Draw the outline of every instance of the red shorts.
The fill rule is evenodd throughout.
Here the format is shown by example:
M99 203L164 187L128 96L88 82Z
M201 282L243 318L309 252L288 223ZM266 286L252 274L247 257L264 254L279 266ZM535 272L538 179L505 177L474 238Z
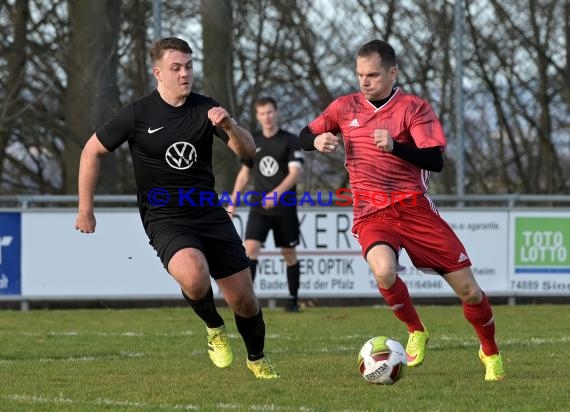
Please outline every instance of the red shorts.
M356 220L352 231L356 236L361 246L364 259L371 247L381 244L387 244L399 255L401 248L405 248L413 264L418 268L430 268L441 274L450 273L472 265L463 245L453 230L440 216L430 198L426 195L416 197L416 202L401 202L380 210L372 215Z

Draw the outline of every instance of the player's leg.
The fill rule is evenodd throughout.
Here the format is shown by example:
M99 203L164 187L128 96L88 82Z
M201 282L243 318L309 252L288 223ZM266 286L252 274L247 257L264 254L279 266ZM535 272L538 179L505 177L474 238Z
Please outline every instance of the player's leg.
M245 269L230 276L217 279L217 283L228 305L234 312L236 326L244 341L247 352L247 366L257 378L264 379L271 379L279 377L269 358L264 354L265 334L265 325L261 308L258 303L254 291L249 268Z
M284 247L280 249L286 265L286 271L289 293L289 297L286 305L285 310L289 312L299 312L300 308L298 302L298 294L300 286L300 264L298 260L295 247Z
M455 292L461 300L465 317L473 326L481 342L483 352L487 355L497 354L499 352L495 338L495 327L494 318L491 306L486 296L480 288L474 277L470 267L466 267L456 271L444 274L443 277Z
M241 335L247 350L247 366L257 378L270 379L279 377L269 358L265 356L264 350L265 340L265 324L260 306L255 295L249 267L249 261L246 255L240 239L231 222L228 218L228 223L222 227L211 228L210 233L214 237L203 239L205 252L212 276L215 280L225 300L234 313L237 330Z
M246 239L244 243L245 249L250 262L249 266L250 268L251 278L253 282L256 276L258 263L258 259L262 246L262 242L254 239Z
M490 381L502 380L505 375L502 356L499 351L495 338L495 326L494 317L491 306L485 294L479 287L469 266L456 271L445 274L443 277L452 288L461 300L465 318L470 322L479 338L481 344L479 352L479 357L486 369L485 380Z
M211 360L216 366L222 368L230 366L233 360L233 352L230 345L223 319L219 314L215 305L207 261L204 255L200 250L192 248L184 248L177 251L168 262L168 270L172 277L179 283L184 297L198 316L206 323L207 331L208 353Z
M255 280L257 271L258 259L262 245L265 241L271 227L271 221L269 217L261 213L257 213L252 209L249 214L245 234L245 240L244 245L246 249L246 253L249 259L249 263L252 280Z
M406 285L397 274L397 270L399 266L396 253L392 247L385 244L377 244L368 251L366 258L378 285L378 288L386 303L390 307L397 318L406 324L408 331L408 340L406 348L408 366L417 366L421 364L425 357L425 348L429 339L429 332L421 321L417 312L412 302Z
M404 214L408 230L403 244L416 267L422 267L431 268L440 273L461 300L465 317L473 326L481 342L481 352L485 358L484 362L487 369L486 380L500 380L504 374L502 362L495 339L495 325L492 310L487 298L477 283L470 268L471 264L463 245L453 230L439 215L427 198L418 198L418 203Z
M280 215L274 218L272 226L275 244L281 248L281 253L286 264L286 271L289 293L289 297L285 309L290 312L299 312L298 297L298 293L300 286L300 264L297 256L296 247L299 243L300 234L299 229L299 222L296 207L282 207L280 210Z

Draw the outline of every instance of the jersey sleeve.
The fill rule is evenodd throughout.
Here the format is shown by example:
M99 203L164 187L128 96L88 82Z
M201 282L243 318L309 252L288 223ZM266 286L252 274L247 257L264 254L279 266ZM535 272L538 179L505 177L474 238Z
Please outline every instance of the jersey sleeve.
M205 107L204 108L204 112L206 115L211 108L221 106L217 101L210 97L203 96L204 99L202 103ZM212 125L213 130L213 134L222 140L226 145L230 139L228 135L222 127L216 127Z
M301 149L298 141L295 135L289 135L288 156L288 164L293 165L298 167L302 167L304 160L304 154Z
M443 151L447 145L446 137L440 122L430 105L424 101L419 101L413 107L409 124L409 132L418 148L441 147Z
M125 106L109 121L96 130L96 136L104 147L109 151L113 151L130 138L134 133L134 110L132 104Z
M339 100L337 99L330 104L319 116L309 123L308 127L311 132L316 135L328 132L335 134L340 132L338 110Z

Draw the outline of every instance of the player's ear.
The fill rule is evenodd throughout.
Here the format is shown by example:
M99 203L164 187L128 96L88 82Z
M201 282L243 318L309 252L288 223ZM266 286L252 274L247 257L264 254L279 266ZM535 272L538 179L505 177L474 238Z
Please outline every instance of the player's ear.
M156 66L154 66L152 70L152 72L154 76L157 80L158 81L160 81L160 69Z
M397 78L397 74L398 70L397 66L392 66L389 71L390 75L390 79L394 82L395 82Z

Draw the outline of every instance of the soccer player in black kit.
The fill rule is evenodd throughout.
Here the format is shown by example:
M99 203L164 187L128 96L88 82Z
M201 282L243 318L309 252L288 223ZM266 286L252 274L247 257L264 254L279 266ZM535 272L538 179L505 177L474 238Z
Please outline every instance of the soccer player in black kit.
M253 136L256 147L255 159L242 159L243 164L237 176L228 211L233 214L234 208L250 179L252 172L254 180L254 193L260 196L244 199L252 206L249 212L245 235L245 248L250 261L250 268L253 280L255 278L260 250L268 235L269 231L273 231L275 245L280 248L285 262L289 293L289 297L285 309L291 312L299 312L298 293L300 282L300 267L295 248L299 243L299 223L296 204L296 185L301 175L304 156L297 142L297 137L279 127L277 105L276 101L270 97L262 97L255 102L256 118L262 130Z
M108 122L96 130L87 142L81 154L79 173L79 202L75 228L83 233L94 233L96 223L93 207L93 199L100 167L100 158L128 141L136 178L138 206L143 225L150 241L168 272L179 283L184 297L199 317L205 322L207 331L208 353L215 366L222 368L230 366L233 360L233 354L224 323L215 306L210 276L216 281L229 307L233 310L237 328L243 339L247 352L246 366L259 379L271 379L280 377L269 358L264 355L265 325L261 309L254 292L247 257L241 241L226 211L217 201L212 170L212 147L214 135L224 140L229 148L241 158L252 158L255 154L255 146L251 134L236 123L226 110L213 99L191 91L193 80L192 50L186 41L176 38L163 38L153 43L149 51L157 84L156 90L124 107Z

